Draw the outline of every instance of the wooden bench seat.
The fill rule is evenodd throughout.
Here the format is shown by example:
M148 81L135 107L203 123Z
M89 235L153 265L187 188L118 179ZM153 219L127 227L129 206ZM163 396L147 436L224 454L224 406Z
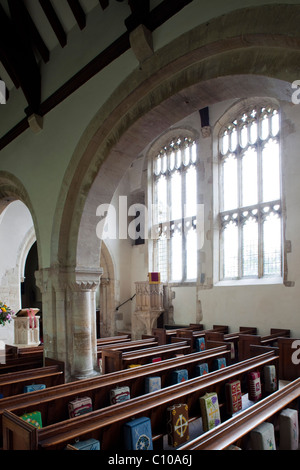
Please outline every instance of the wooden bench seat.
M144 348L158 346L158 342L157 342L155 337L151 337L149 338L144 338L139 340L131 341L132 340L128 341L106 344L105 344L97 346L97 354L101 353L104 350L112 349L116 350L127 351L143 349Z
M112 348L102 348L102 371L104 374L128 368L131 364L136 364L140 365L148 363L157 358L166 359L173 357L177 354L187 354L191 352L191 348L185 341L165 345L150 347L133 351L119 350Z
M99 346L107 344L111 344L115 343L131 341L131 335L129 334L121 334L123 335L119 335L107 337L103 337L97 338L97 346Z
M196 364L207 362L211 371L214 359L224 357L229 361L230 350L224 346L220 346L212 349L175 358L159 362L100 376L82 380L77 382L72 382L40 391L28 394L25 402L23 394L0 400L0 423L4 410L13 410L19 414L33 411L38 407L42 413L44 424L49 425L68 418L68 402L79 396L91 396L94 405L94 409L105 407L110 405L109 393L111 389L120 386L129 386L131 397L136 397L145 394L145 378L158 374L161 378L162 388L171 385L171 375L173 371L179 368L183 368L187 369L189 377L194 377ZM1 423L0 425L0 436L1 434Z
M114 450L116 441L121 451L122 433L122 428L125 422L130 421L133 417L148 416L151 420L153 437L156 449L162 448L162 439L166 431L166 408L175 403L187 403L189 408L189 416L191 420L199 416L200 411L199 404L199 397L209 391L216 391L222 400L225 385L228 381L238 378L242 379L249 372L253 370L261 370L265 365L278 363L278 357L272 352L264 354L210 373L167 388L138 397L119 404L109 406L84 415L47 426L41 429L37 429L22 420L15 411L4 410L3 415L3 449L36 449L52 450L65 448L67 444L72 444L76 438L85 439L92 437L99 439L103 450Z
M10 359L6 360L6 362L0 364L0 375L3 374L9 373L26 370L28 369L37 368L43 367L43 362L44 362L42 354L39 354L34 357L34 356L18 358Z
M10 373L0 375L0 393L5 397L10 397L14 395L22 394L25 385L37 384L41 383L45 384L47 388L65 383L65 375L64 364L63 362L45 358L45 366L39 368L27 369L27 370Z
M279 337L290 337L290 329L282 329L270 328L270 334L265 336L249 334L244 334L240 335L239 340L239 360L243 360L251 356L250 350L250 346L253 345L272 346L277 343Z
M200 324L189 324L191 325L184 328L165 329L167 328L156 328L152 329L152 334L158 338L159 344L168 344L172 342L173 338L178 337L182 339L182 337L192 339L195 334L199 335L204 336L206 331L220 331L226 333L228 332L228 326L224 325L213 325L213 329L204 329L204 326ZM192 347L194 346L192 343Z
M239 360L239 342L240 336L248 334L254 335L258 332L256 327L240 327L238 332L225 333L218 331L209 331L205 333L205 338L208 340L213 340L223 342L227 342L232 344L232 360Z
M294 380L300 376L300 339L295 338L291 338L279 337L277 341L279 360L279 375L282 380Z
M300 379L299 377L282 388L276 391L272 394L259 401L247 409L242 411L218 426L187 443L179 447L179 451L210 450L222 450L235 443L239 445L239 441L252 430L261 423L272 420L276 414L286 407L294 407L292 402L299 399L300 395Z

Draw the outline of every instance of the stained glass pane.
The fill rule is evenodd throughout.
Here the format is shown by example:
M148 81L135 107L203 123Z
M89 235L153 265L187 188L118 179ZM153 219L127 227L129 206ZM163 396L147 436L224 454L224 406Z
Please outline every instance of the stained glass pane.
M172 260L171 263L171 280L174 281L181 281L182 279L182 235L180 231L176 231L171 239Z
M275 136L278 134L279 130L279 114L277 110L276 109L273 113L271 120L272 135Z
M245 148L248 143L248 129L246 125L243 125L240 131L240 144L242 148Z
M161 158L159 156L155 159L154 168L154 173L157 175L159 175L161 171Z
M230 135L230 149L233 153L236 150L237 146L237 132L235 128L234 127Z
M174 169L175 165L175 153L173 152L172 151L169 157L169 169L172 171Z
M154 223L158 223L166 221L168 216L167 211L168 207L167 206L167 182L165 177L163 176L162 176L157 180L156 185L156 215Z
M281 220L276 214L272 214L268 216L263 225L263 241L264 251L263 255L264 261L264 276L280 276L282 271L281 258Z
M250 126L250 140L251 144L254 144L256 142L258 135L257 122L255 121L253 121Z
M238 203L238 188L237 183L238 185L237 170L237 161L234 155L230 155L229 157L225 159L223 166L223 209L228 210L236 208Z
M186 173L186 196L185 213L185 217L188 217L196 215L197 207L197 198L196 200L197 192L197 187L196 168L193 166L191 166Z
M229 147L229 136L227 131L226 131L223 136L222 141L222 152L224 156L228 151Z
M249 206L255 204L257 204L258 200L257 175L257 153L255 149L250 147L246 151L243 156L242 161L242 206Z
M263 182L263 202L265 202L280 199L280 176L279 153L279 147L278 143L274 140L269 140L265 145L262 152L262 160Z
M197 159L197 147L195 143L191 146L191 157L192 163L195 163Z
M243 229L243 276L250 276L254 277L258 276L258 225L256 221L251 219L244 224Z
M167 269L167 240L165 237L161 237L156 243L157 243L157 269L159 273L160 271L161 277L161 281L163 282L167 281L168 276Z
M182 200L181 181L182 177L180 172L177 171L172 174L171 179L171 202L170 206L171 212L171 217L173 221L182 217Z
M269 135L269 120L267 115L264 115L261 120L260 123L260 136L262 140L266 140Z
M234 223L229 223L224 230L223 235L223 254L224 278L237 278L238 276L238 228Z
M186 240L187 260L186 267L187 271L186 276L188 280L191 280L196 279L197 275L197 233L195 229L190 229L187 234Z
M187 147L183 149L183 162L186 167L190 162L190 149L191 148Z

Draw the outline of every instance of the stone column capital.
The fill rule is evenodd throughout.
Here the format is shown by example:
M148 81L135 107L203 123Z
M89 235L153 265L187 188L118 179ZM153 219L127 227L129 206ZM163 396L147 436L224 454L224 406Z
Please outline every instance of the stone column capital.
M98 288L100 284L100 280L103 273L103 269L99 267L99 270L85 268L76 269L69 277L68 282L69 288L73 291L79 292L94 291Z

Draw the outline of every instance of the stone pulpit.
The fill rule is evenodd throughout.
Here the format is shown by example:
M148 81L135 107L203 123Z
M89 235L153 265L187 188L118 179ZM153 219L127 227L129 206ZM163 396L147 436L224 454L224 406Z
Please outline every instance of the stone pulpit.
M39 311L39 309L21 309L14 318L14 345L20 347L32 347L40 345L40 332L39 323L40 317L36 315Z
M152 330L155 326L155 322L164 310L164 303L163 284L159 282L157 283L152 283L148 281L141 281L139 282L135 282L136 290L136 305L132 320L132 336L135 338L140 338L144 334L152 335Z

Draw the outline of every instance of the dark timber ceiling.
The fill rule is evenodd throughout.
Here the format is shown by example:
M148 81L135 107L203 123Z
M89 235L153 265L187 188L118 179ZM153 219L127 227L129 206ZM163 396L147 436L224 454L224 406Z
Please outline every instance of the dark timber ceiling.
M14 88L21 90L27 102L27 106L24 110L26 118L13 129L0 139L0 150L28 127L27 118L33 114L43 116L79 87L120 55L130 48L129 33L142 23L152 32L193 0L0 0L0 79L5 81L7 90L6 97L9 105L9 92ZM124 22L124 33L89 63L75 73L73 77L65 83L43 102L41 102L41 93L43 82L43 74L51 60L51 54L54 48L59 47L63 49L71 41L69 33L74 27L79 29L82 35L88 28L87 16L92 10L99 9L104 13L113 6L116 13L121 7L124 14L124 6L128 12L128 16ZM101 36L101 27L98 32Z

